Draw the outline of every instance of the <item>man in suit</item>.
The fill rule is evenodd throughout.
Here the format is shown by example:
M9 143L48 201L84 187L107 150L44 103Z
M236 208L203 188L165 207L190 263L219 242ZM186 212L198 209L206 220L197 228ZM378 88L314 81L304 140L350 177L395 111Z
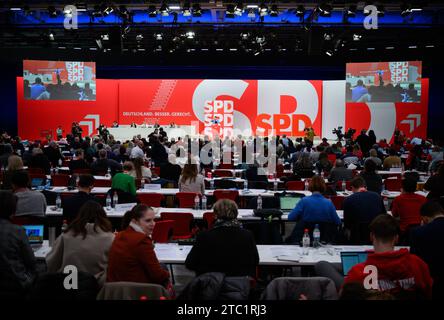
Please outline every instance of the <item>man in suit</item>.
M331 170L329 180L335 183L338 181L342 181L343 180L348 181L352 179L352 170L346 168L345 169L343 160L339 159L337 159L335 163L335 167Z
M73 221L76 217L80 209L86 202L91 200L96 201L99 200L90 194L94 186L94 182L95 180L93 176L89 174L85 174L79 176L78 189L80 191L72 196L68 197L62 201L63 213L63 219L66 219L69 223Z
M444 208L436 201L429 201L422 206L420 210L421 218L424 224L425 225L412 230L410 236L410 252L417 255L425 261L429 267L431 275L434 281L433 288L433 299L444 299L444 251L441 249L444 244Z

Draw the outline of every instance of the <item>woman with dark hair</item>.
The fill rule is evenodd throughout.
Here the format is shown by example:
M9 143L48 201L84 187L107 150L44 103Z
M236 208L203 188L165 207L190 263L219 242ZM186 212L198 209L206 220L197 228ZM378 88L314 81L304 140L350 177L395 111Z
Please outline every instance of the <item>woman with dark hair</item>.
M424 190L429 191L428 195L427 196L428 199L435 199L439 200L440 198L444 196L444 164L440 164L437 174L431 176L424 185Z
M109 255L107 282L119 282L124 281L142 283L151 283L160 284L165 286L169 285L169 272L164 269L160 264L154 251L154 246L151 237L155 223L155 214L152 208L142 204L135 206L125 214L122 223L123 230L118 233L112 245Z
M36 268L36 262L33 251L29 244L28 238L24 229L20 226L13 224L10 219L15 215L17 204L17 197L12 193L8 191L0 191L0 284L0 297L7 298L19 298L24 296L33 283L37 275Z
M179 192L193 192L197 193L204 194L205 190L204 177L200 174L198 174L197 164L187 162L183 169L182 174L179 179Z
M312 162L311 162L309 153L303 152L300 156L295 165L293 170L294 174L302 178L310 178L314 175Z
M376 173L377 166L375 162L371 159L367 159L364 164L364 169L360 174L360 175L365 181L367 188L368 191L372 191L377 193L381 193L382 189L383 182L381 177L380 175Z
M130 171L129 174L130 175L136 179L151 179L152 175L152 173L150 169L144 166L144 163L143 158L137 157L132 160L133 166L134 166L133 170Z
M322 172L326 173L327 176L332 168L332 165L328 158L328 154L326 152L322 152L319 154L319 158L315 165L319 173Z
M238 209L236 203L227 199L223 199L216 202L213 207L216 219L213 229L197 234L196 242L187 257L185 264L188 269L195 271L197 275L209 272L220 272L224 273L228 276L256 276L256 268L259 262L259 257L254 238L250 231L243 229L240 223L237 219L238 213Z
M52 249L46 258L47 267L49 272L63 272L66 265L75 265L79 271L86 272L95 276L100 286L105 282L108 259L108 253L114 238L111 222L108 219L104 210L100 204L95 201L87 201L81 208L77 216L68 227L56 240Z

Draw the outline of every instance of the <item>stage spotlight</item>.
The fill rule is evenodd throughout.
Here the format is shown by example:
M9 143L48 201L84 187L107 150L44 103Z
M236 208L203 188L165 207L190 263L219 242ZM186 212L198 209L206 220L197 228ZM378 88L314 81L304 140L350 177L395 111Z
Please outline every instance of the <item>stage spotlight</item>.
M275 17L277 17L279 15L278 6L274 4L274 5L271 6L270 13L269 11L270 16Z
M230 4L228 4L226 10L226 18L234 18L235 14L235 9L234 5Z
M192 16L193 15L195 17L201 17L202 15L202 10L200 4L197 3L193 4Z
M330 17L333 9L331 5L327 3L321 3L317 8L321 16L326 17Z
M169 16L169 10L170 10L166 3L163 3L160 8L159 10L162 16Z
M192 15L191 10L190 2L185 2L183 6L183 16L188 17L186 16L190 16Z
M299 17L303 17L305 14L305 7L303 5L299 5L296 9L296 15Z
M260 16L266 16L268 13L268 7L263 3L261 3L259 7L259 12Z
M157 15L157 11L155 6L154 5L150 5L148 8L148 16L152 18L156 17Z
M48 12L50 17L57 17L57 11L55 7L53 6L49 6L48 8Z
M186 38L189 39L194 39L195 35L196 34L192 31L190 31L186 33Z
M238 1L234 9L234 14L238 16L242 16L242 14L244 10L243 5L241 1Z

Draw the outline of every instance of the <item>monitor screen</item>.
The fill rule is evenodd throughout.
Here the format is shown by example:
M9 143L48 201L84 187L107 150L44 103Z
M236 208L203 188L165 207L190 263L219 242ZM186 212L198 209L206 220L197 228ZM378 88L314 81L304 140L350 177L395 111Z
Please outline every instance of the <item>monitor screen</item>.
M28 237L29 243L31 244L35 244L42 243L43 241L43 237L44 229L43 225L23 225L24 228Z
M422 61L398 61L396 62L380 62L358 63L347 63L346 68L346 102L353 102L421 102L421 91L422 65Z
M356 265L360 263L362 263L366 261L368 253L366 252L341 252L341 259L343 271L344 276L346 276L351 268Z
M34 100L71 100L92 101L96 101L96 66L95 62L66 61L51 61L29 60L23 60L24 91L25 99Z
M44 183L44 179L42 178L33 178L31 182L31 184L32 188L36 188L42 186Z
M300 197L280 197L280 209L283 210L291 210L296 207L296 206L301 199Z

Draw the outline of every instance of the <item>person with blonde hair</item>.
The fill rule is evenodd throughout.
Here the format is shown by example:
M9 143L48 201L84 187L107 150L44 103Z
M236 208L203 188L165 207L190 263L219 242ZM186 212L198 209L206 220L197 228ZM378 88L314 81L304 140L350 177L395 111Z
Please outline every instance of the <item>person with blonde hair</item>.
M22 158L16 155L12 155L8 157L8 162L7 171L4 171L3 176L3 181L1 185L1 189L5 190L9 190L12 189L11 180L11 178L14 172L21 170L23 170L23 163Z
M251 232L242 228L240 223L237 219L238 213L238 207L234 201L226 199L221 199L216 202L213 208L216 220L213 228L198 234L194 245L187 257L185 264L187 268L196 272L196 276L209 272L220 272L224 273L228 276L248 276L255 277L256 272L256 268L259 262L259 257L255 241Z
M132 160L133 166L133 170L131 170L128 174L136 179L151 179L152 175L152 173L150 169L144 166L144 162L143 158L138 157L133 159Z
M200 174L198 174L197 164L187 162L182 170L182 174L179 179L179 192L193 192L197 193L204 194L205 188L204 177Z

